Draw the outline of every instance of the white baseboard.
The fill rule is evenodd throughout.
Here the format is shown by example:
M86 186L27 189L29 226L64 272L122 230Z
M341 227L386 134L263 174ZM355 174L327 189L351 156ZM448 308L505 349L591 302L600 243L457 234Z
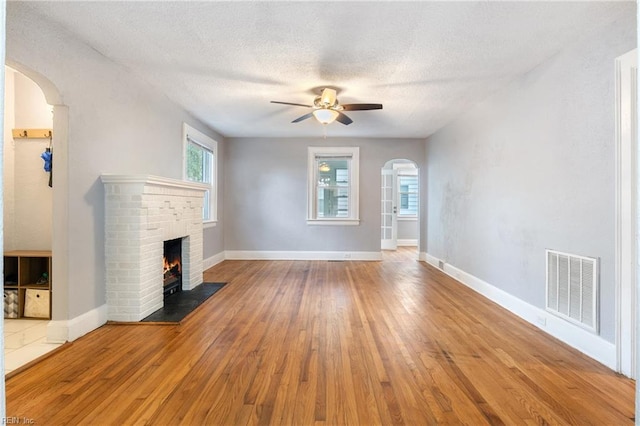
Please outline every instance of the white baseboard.
M225 251L225 259L232 260L336 260L359 261L377 261L382 260L382 252L362 252L340 251L238 251L232 250L230 251Z
M472 275L449 264L444 263L443 271L455 279L540 329L612 369L616 370L616 353L615 344L611 343L592 333L570 323L540 308L534 306ZM425 252L425 261L436 267L443 261Z
M222 252L203 260L203 270L206 270L205 271L210 268L225 260L225 253L223 250Z
M421 253L421 255L424 255L424 261L432 265L432 266L439 267L439 259L427 253Z
M47 326L47 341L51 343L59 343L70 342L98 328L107 322L107 305L105 304L72 319L66 320L60 320L50 321Z
M418 243L418 240L416 239L398 239L397 242L397 246L412 246L417 247Z

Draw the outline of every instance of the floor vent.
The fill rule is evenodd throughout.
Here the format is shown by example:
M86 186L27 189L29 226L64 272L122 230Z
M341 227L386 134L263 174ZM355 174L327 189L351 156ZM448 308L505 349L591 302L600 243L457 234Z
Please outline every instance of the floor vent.
M596 333L598 332L598 259L564 253L552 250L546 250L546 309L559 316Z

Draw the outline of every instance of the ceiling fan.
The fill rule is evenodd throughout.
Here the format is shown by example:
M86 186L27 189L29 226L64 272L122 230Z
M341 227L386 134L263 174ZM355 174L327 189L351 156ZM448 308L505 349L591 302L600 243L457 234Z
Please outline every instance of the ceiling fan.
M293 124L307 119L313 116L322 124L328 124L334 121L337 121L345 125L350 125L353 121L341 111L374 110L383 108L382 104L348 104L340 105L336 96L337 94L336 89L325 88L320 95L316 96L312 105L296 103L276 101L270 101L272 103L313 108L313 111L298 118L292 121Z

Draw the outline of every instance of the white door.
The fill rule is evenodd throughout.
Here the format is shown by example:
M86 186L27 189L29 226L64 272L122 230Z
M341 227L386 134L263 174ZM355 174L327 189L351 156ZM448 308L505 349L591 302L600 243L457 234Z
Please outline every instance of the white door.
M396 220L396 193L394 185L396 180L397 170L382 169L381 200L381 248L384 250L397 250L397 239L395 222Z

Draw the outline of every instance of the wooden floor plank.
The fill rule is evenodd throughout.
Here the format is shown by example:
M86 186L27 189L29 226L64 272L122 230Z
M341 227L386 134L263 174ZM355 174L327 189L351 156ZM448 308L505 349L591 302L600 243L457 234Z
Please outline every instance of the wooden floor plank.
M36 424L163 425L236 425L273 424L281 425L460 424L634 424L634 382L619 375L533 327L429 265L415 261L415 251L385 252L383 262L267 261L226 261L204 272L206 281L229 283L179 325L165 326L107 324L6 381L7 415L34 419Z

